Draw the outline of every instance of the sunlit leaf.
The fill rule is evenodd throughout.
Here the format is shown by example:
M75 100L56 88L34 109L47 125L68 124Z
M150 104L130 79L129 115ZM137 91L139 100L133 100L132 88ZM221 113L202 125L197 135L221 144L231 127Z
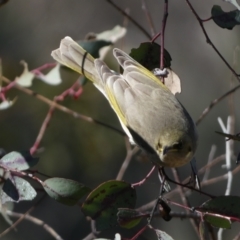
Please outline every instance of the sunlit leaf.
M39 159L37 158L33 158L29 152L30 151L23 152L19 152L13 151L3 156L0 160L0 165L4 167L5 168L13 170L17 170L21 171L26 170L33 166L37 164Z
M164 83L168 88L174 95L177 93L181 93L181 83L180 79L177 74L173 71L171 69L167 68L167 75L168 76L164 77ZM151 72L153 72L155 76L156 74L156 69L155 69ZM161 76L157 76L161 82L162 78Z
M96 39L101 40L109 41L113 44L117 42L119 40L125 36L127 31L126 28L122 27L118 25L113 28L113 29L102 32L103 33L96 34ZM106 46L106 47L101 48L99 53L100 57L100 59L104 59L107 53L111 48L110 46Z
M29 200L27 201L33 200L36 196L37 195L35 189L25 180L17 176L10 176L5 182L3 186L3 188L1 192L1 201L3 204L7 202L19 202L25 200Z
M16 78L17 83L22 86L25 87L30 87L32 84L32 82L35 76L32 72L29 72L28 68L28 64L24 61L19 62L22 64L24 68L23 72L20 76Z
M0 105L0 110L4 110L9 108L16 102L17 98L15 98L11 101L12 100L6 100L1 102Z
M170 235L163 231L157 229L155 230L158 240L174 240Z
M47 74L43 75L45 74L38 75L37 78L50 85L59 85L62 81L60 73L60 64L56 64L56 66L50 70Z
M91 191L90 188L89 188L78 182L70 179L60 178L54 177L56 178L50 178L44 181L43 187L49 196L59 202L71 206L77 204L79 200Z

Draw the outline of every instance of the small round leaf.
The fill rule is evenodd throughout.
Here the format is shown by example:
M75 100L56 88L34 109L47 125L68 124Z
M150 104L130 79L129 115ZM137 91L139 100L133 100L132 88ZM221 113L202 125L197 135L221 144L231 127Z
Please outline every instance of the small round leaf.
M13 151L3 156L0 160L0 165L7 169L12 170L16 170L21 171L26 170L33 166L37 164L39 159L37 158L33 158L31 155L29 151L23 152L19 152Z
M71 206L77 204L79 200L91 191L91 189L76 181L68 179L60 178L54 177L56 178L50 178L44 181L43 187L44 189L50 197L63 204Z

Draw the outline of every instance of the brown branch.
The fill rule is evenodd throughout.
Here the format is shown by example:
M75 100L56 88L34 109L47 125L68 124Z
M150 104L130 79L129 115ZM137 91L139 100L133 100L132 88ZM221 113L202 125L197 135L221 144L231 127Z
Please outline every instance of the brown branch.
M112 130L122 135L123 136L125 136L125 133L122 131L114 127L102 122L87 116L80 114L79 113L61 105L51 100L50 100L42 95L39 94L29 89L23 87L17 84L14 84L14 87L21 91L38 99L45 103L51 107L53 107L63 112L71 115L75 118L80 119L85 121L103 126ZM3 76L1 77L3 81L9 84L11 81L5 77Z
M188 200L185 194L184 193L184 189L180 186L178 184L177 188L180 195L181 200L184 205L189 207L190 209L190 205ZM195 219L190 218L190 222L198 237L199 237L198 231L198 227L196 221L193 220ZM175 182L180 182L179 174L178 173L176 169L174 168L172 168L172 172L175 180L177 181ZM189 210L187 210L187 213L189 213Z
M34 144L33 145L30 150L31 155L32 155L37 151L41 141L47 128L48 127L54 111L56 107L52 106L51 106L43 122L37 137ZM75 95L76 92L77 93L79 98L79 96L82 92L83 91L78 92L80 91L75 92L74 88L75 89L78 85L79 86L79 81L76 81L70 88L66 90L62 93L54 98L54 102L56 103L58 101L62 101L64 100L66 96L71 95L69 96ZM80 86L81 90L82 88L82 86Z
M14 227L15 227L17 222L18 223L20 222L18 221L27 220L35 224L43 227L54 239L59 240L63 240L63 238L51 227L43 221L35 217L30 216L28 212L24 214L13 212L8 210L6 213L10 216L12 217L19 218L15 223ZM3 236L1 232L0 237ZM12 224L11 228L13 226Z
M222 55L219 51L215 46L209 37L203 24L204 20L201 19L193 7L189 0L185 0L187 4L195 16L202 30L204 35L205 35L206 41L214 50L221 59L230 70L235 76L236 77L239 82L240 80L240 75L235 72L235 71Z
M240 84L238 85L224 94L218 98L212 101L208 107L204 110L196 122L196 125L198 125L206 116L214 106L229 95L231 94L240 88Z
M164 44L165 30L167 21L168 13L168 0L165 0L164 7L164 15L162 21L161 38L161 45L160 62L160 69L163 70L164 68ZM163 79L163 84L164 82L164 77Z
M121 180L125 172L126 171L133 156L139 149L136 145L132 150L128 137L126 137L125 140L126 143L126 147L127 153L125 158L120 169L116 178L116 180Z
M155 27L154 26L153 21L148 8L146 3L145 0L142 0L142 8L145 14L150 27L151 33L153 37L156 33Z

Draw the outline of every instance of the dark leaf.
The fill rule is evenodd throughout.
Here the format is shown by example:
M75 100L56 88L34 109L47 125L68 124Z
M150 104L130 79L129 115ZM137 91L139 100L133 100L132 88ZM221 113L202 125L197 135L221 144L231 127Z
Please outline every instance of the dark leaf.
M209 200L196 209L202 212L203 212L207 213L204 219L214 226L220 227L223 228L228 228L230 227L230 223L229 218L236 218L240 221L240 197L236 196L222 196ZM208 215L207 214L208 213L217 214L216 216ZM221 216L218 215L223 215Z
M88 41L78 41L78 44L83 48L90 54L95 58L99 58L100 54L99 56L99 50L104 47L107 46L111 45L113 43L108 41L102 40L90 40Z
M220 6L216 5L215 4L212 8L211 13L213 20L218 26L222 28L226 28L230 30L235 26L240 24L240 11L238 10L236 10L228 12L224 12Z
M6 202L19 202L25 200L31 200L35 198L36 196L36 192L34 188L25 180L17 176L13 176L9 175L11 176L4 182L3 188L1 192L1 200L2 204Z
M131 51L129 55L138 62L150 71L151 71L156 68L159 68L160 66L160 47L157 43L145 42L146 43L141 43L139 47L135 49L131 49ZM170 68L171 64L171 57L167 50L164 49L164 67L166 68Z
M118 208L134 208L136 203L136 193L135 189L130 186L132 185L123 181L112 180L102 184L92 191L87 198L82 207L82 210L85 216L89 216L96 221L96 226L97 230L101 230L109 228L117 225L117 216Z
M144 215L138 211L133 209L125 208L119 208L118 211L117 215L118 219L118 222L120 226L128 229L132 228L139 224L143 217L144 219L145 215Z
M50 197L63 204L71 206L77 204L79 200L91 191L91 189L87 187L82 184L77 182L70 179L59 178L55 177L56 178L50 178L45 181L44 182L43 187L44 189Z

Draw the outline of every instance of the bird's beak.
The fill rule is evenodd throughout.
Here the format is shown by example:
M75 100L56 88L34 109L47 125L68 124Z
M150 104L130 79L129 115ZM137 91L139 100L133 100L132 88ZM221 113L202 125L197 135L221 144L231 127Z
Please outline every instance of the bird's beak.
M163 155L166 155L171 148L172 147L165 146L167 147L164 147L163 151Z

